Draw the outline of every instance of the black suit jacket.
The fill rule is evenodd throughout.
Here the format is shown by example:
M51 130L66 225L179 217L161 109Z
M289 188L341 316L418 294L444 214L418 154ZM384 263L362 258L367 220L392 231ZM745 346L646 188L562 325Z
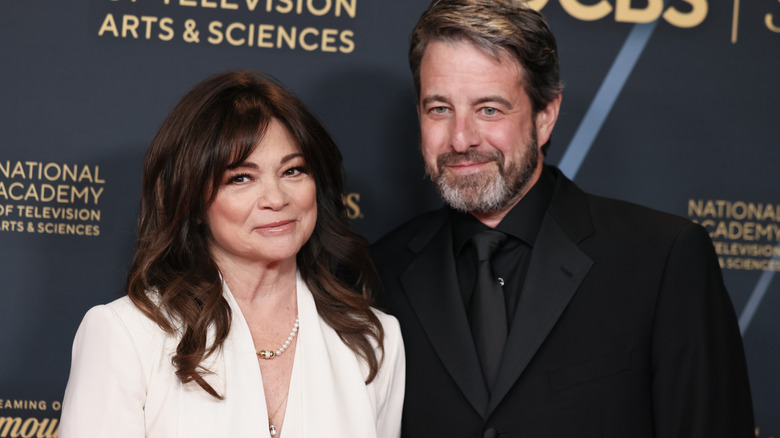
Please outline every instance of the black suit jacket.
M373 244L372 251L384 285L380 305L400 320L406 350L407 380L403 425L403 437L613 437L746 438L754 436L752 408L743 349L735 314L722 280L718 262L706 230L690 221L625 202L588 195L554 168L550 167L556 179L554 194L535 243L526 280L510 332L493 396L485 388L456 276L449 214L443 209L417 217Z

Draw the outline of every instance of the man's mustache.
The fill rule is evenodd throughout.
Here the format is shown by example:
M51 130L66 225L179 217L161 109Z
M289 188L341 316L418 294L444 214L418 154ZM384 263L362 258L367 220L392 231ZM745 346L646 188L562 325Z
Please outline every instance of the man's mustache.
M445 166L455 165L466 162L477 163L482 163L494 161L501 167L503 166L504 156L502 152L498 150L483 151L479 150L470 149L465 152L461 153L453 151L441 154L437 158L437 165L439 169Z

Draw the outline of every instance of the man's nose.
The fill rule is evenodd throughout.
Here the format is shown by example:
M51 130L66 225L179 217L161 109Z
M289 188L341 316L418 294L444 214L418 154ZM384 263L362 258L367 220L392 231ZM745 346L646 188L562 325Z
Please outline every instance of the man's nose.
M473 118L468 115L459 115L454 118L451 135L451 145L452 149L459 153L463 153L472 147L478 146L480 141L480 136L476 122Z

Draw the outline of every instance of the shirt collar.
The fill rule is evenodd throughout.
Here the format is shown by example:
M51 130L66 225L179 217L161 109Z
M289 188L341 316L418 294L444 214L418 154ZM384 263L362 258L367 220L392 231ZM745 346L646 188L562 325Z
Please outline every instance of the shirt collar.
M551 201L555 183L555 177L545 166L539 179L523 198L511 209L495 229L521 240L530 246L534 244L536 236L541 226L542 221ZM490 229L470 214L448 208L452 225L454 253L457 255L474 234Z

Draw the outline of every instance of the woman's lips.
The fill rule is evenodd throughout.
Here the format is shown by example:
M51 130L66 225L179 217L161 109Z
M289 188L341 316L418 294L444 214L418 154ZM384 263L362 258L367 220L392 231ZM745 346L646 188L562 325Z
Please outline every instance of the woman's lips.
M294 228L296 221L294 220L282 220L258 226L255 229L260 232L273 234L286 232Z

